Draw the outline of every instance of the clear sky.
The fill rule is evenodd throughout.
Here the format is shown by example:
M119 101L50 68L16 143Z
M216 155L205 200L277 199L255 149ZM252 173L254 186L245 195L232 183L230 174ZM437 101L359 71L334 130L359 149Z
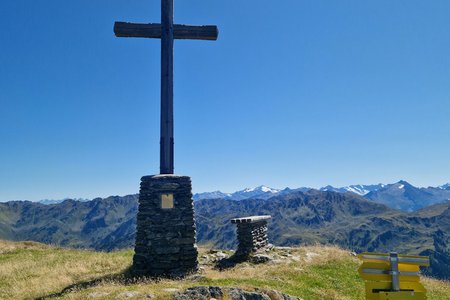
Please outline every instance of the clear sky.
M413 0L342 1L300 0L175 0L175 21L186 24L217 24L220 30L219 41L175 41L175 173L192 176L194 192L218 190L229 191L263 184L278 188L287 187L387 183L404 179L418 186L439 185L450 180L450 2L446 0L423 1ZM54 199L69 197L89 198L138 193L140 176L159 172L159 90L160 40L114 38L113 21L160 22L160 4L158 0L52 0L0 1L0 201Z

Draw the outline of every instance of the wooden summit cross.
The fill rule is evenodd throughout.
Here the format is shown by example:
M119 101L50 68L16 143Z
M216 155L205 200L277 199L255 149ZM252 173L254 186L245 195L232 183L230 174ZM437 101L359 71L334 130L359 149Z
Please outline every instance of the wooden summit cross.
M173 47L174 39L214 40L217 40L218 35L218 31L217 27L212 25L204 26L178 25L173 23L173 13L174 9L173 0L161 0L161 24L149 23L151 24L141 24L120 22L116 22L114 26L114 32L117 37L156 38L161 38L161 129L160 152L160 174L173 174L174 170L174 147L173 124Z

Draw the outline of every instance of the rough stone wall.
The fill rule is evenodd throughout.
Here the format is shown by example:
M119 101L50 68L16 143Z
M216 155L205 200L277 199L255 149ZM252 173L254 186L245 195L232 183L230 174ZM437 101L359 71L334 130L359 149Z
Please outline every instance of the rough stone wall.
M238 223L237 228L238 248L235 255L239 257L244 257L248 256L252 253L268 245L267 230L267 221L265 220L251 223Z
M133 260L133 270L135 274L152 277L179 277L198 270L197 251L195 236L195 226L191 184L190 178L186 176L157 175L142 177L139 199L139 208L137 216L137 227L135 249L135 254ZM161 207L161 194L169 194L173 194L173 208L165 209Z

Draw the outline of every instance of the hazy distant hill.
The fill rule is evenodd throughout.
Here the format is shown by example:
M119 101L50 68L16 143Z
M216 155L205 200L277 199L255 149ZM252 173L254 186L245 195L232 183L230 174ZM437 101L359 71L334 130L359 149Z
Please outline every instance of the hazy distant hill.
M288 188L282 190L276 189L262 185L255 188L248 188L232 193L224 193L219 191L202 193L195 194L193 197L194 201L206 199L219 199L236 200L236 201L248 199L268 199L272 197L286 194L295 191L306 191L311 189L309 188L302 188L293 190Z
M195 202L198 242L212 244L220 248L230 248L236 245L235 228L229 223L230 218L248 215L269 214L274 216L269 228L269 239L276 245L295 245L321 243L335 244L357 251L397 251L403 253L432 255L433 259L432 274L439 277L450 278L450 202L432 206L412 213L405 213L367 200L353 193L322 192L311 190L307 192L292 192L266 200L262 199L247 199L239 201L232 201L224 199L200 200ZM47 205L29 202L17 202L0 203L0 239L21 240L33 240L51 244L103 250L111 250L130 247L134 244L135 220L137 209L137 194L123 197L112 197L85 202L67 200L59 204Z
M4 203L0 203L0 239L19 240L32 240L55 245L98 249L99 250L109 250L130 247L133 243L135 227L135 219L137 211L137 194L123 197L114 196L104 199L98 198L91 201L83 202L71 200L66 200L58 204L47 205L27 201L23 202L17 201Z
M417 188L405 181L400 181L396 183L387 185L377 190L373 191L365 195L365 198L376 202L385 204L391 207L407 211L413 211L435 204L450 200L450 190L445 186L434 188L435 187L421 188Z

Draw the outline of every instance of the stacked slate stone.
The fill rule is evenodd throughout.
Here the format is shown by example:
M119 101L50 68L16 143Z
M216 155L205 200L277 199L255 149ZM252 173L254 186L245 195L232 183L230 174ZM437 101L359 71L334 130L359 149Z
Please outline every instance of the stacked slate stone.
M232 223L237 224L237 228L238 248L234 256L238 259L244 259L248 258L251 254L265 247L269 244L268 242L267 229L268 231L267 222L272 216L254 216L252 217L239 218L231 220Z
M190 178L185 176L164 175L142 176L139 200L139 208L137 218L137 227L135 249L135 254L133 260L133 270L136 275L155 277L181 277L198 270L197 249L195 243L195 226L193 204ZM162 194L173 194L173 208L162 208Z

